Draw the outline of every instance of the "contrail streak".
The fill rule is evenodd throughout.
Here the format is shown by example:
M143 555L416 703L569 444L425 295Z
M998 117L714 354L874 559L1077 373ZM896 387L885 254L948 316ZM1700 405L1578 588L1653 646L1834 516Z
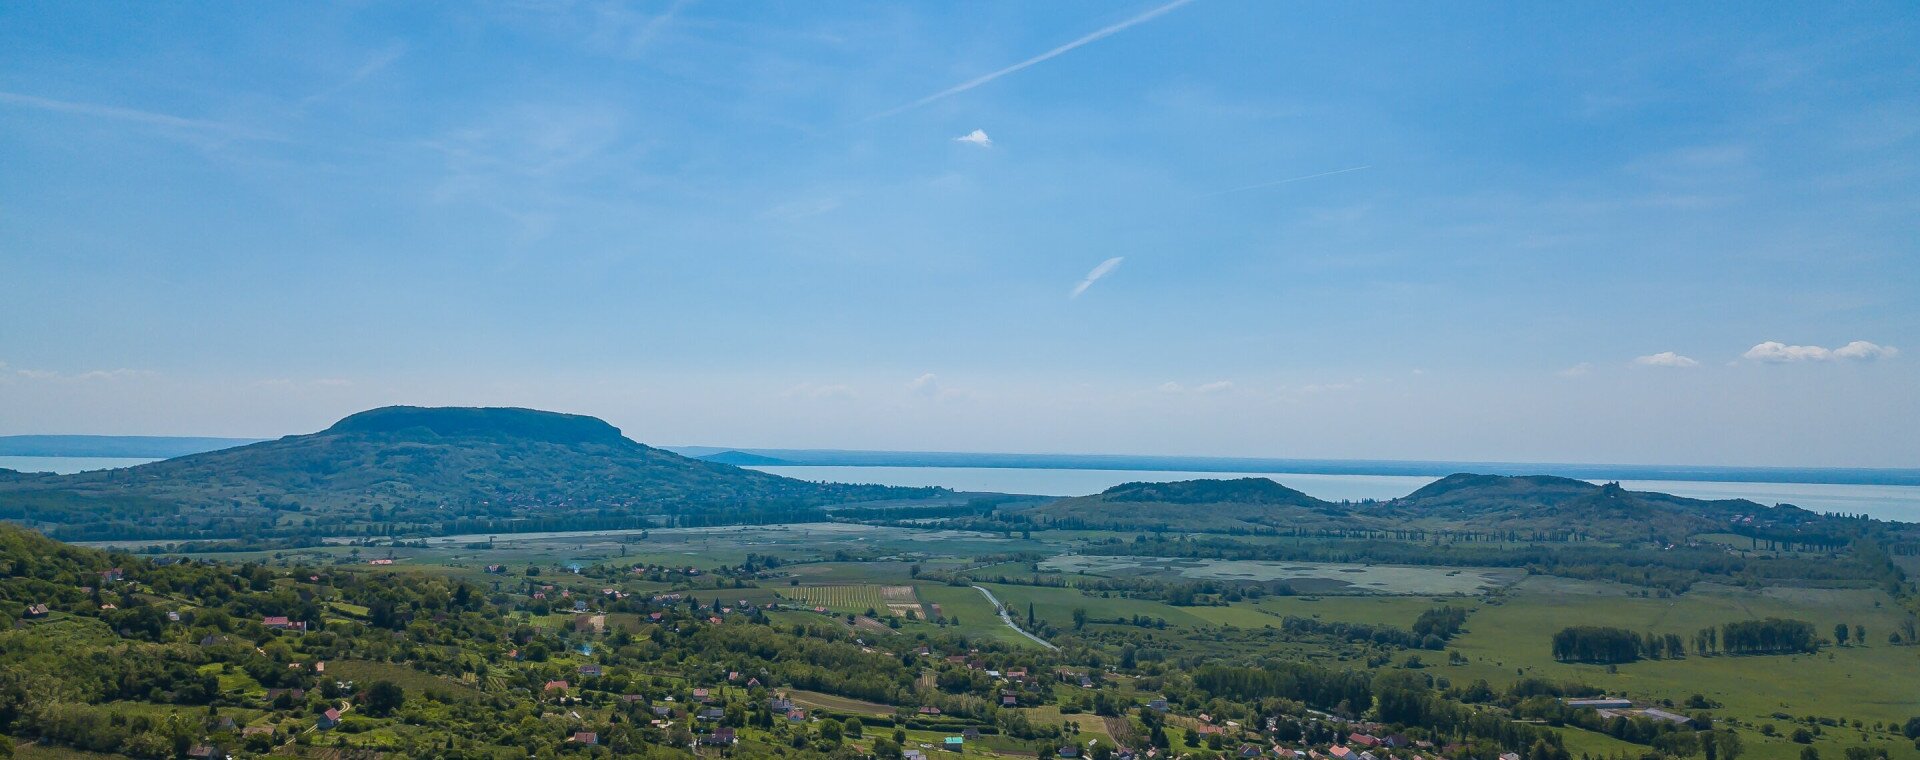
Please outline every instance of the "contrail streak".
M912 102L869 117L870 120L889 117L981 86L1002 77L1025 69L1137 25L1151 20L1192 2L1194 0L1176 0L1126 20L1100 29L1041 54L1004 68L972 79Z
M1289 178L1209 193L1201 197L1209 197L1275 186L1318 178L1358 171L1371 168L1370 164L1331 171Z

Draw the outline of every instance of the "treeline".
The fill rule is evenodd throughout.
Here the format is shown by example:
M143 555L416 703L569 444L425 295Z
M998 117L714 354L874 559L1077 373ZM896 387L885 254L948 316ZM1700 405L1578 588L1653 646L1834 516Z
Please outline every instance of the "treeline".
M1558 732L1514 721L1494 712L1476 710L1434 691L1427 676L1406 671L1383 671L1376 675L1365 671L1335 670L1297 662L1276 661L1258 668L1206 665L1193 672L1193 686L1211 695L1244 702L1278 699L1298 701L1310 707L1347 716L1357 716L1371 707L1382 723L1422 727L1438 735L1483 740L1505 747L1530 747L1555 760L1568 758Z
M1645 635L1621 628L1588 625L1568 627L1556 633L1552 639L1552 655L1557 661L1608 664L1629 663L1646 657L1683 656L1685 651L1670 651L1668 643L1678 643L1678 637L1670 635L1662 637L1649 633Z
M1734 654L1767 654L1817 651L1819 642L1813 624L1805 621L1770 617L1765 619L1730 622L1719 627L1718 651Z
M1685 639L1676 634L1638 633L1617 627L1586 625L1564 628L1552 637L1552 655L1557 661L1605 664L1629 663L1641 659L1683 658L1688 652ZM1811 622L1771 617L1766 619L1737 621L1702 629L1692 637L1693 652L1700 654L1773 654L1817 651L1820 641Z

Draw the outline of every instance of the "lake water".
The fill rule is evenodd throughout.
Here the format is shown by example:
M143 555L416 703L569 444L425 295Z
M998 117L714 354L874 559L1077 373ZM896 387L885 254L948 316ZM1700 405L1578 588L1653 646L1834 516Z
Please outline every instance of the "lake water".
M1405 495L1437 479L1425 476L1312 474L986 468L806 466L758 466L751 469L807 480L910 486L942 486L963 491L986 491L1061 496L1093 494L1124 482L1266 477L1326 501L1388 499ZM1622 481L1629 490L1655 491L1699 499L1747 499L1763 504L1789 503L1818 512L1863 513L1879 519L1920 522L1920 486L1898 486L1687 481Z
M1406 495L1436 479L1423 476L1377 475L1343 475L1255 472L1240 473L1122 470L851 466L759 466L751 469L807 480L909 486L941 486L963 491L984 491L1062 496L1093 494L1124 482L1266 477L1326 501L1388 499ZM1702 499L1747 499L1763 504L1790 503L1813 511L1864 514L1880 519L1920 523L1920 487L1908 486L1688 481L1624 481L1622 485L1632 490L1655 491ZM138 458L30 457L0 456L0 468L31 472L67 473L132 466L155 460Z
M0 468L9 469L23 472L50 472L62 474L68 474L86 471L129 467L158 460L147 458L76 457L50 457L0 456Z

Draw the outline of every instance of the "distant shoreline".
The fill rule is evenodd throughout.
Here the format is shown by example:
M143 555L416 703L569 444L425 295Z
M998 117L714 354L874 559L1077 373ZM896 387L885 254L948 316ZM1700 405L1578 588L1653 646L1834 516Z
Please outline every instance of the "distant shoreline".
M907 452L667 446L675 453L728 463L731 454L744 454L749 459L738 463L750 466L800 466L1111 470L1201 472L1279 472L1320 475L1366 475L1440 477L1461 472L1503 475L1551 475L1588 480L1638 480L1859 485L1920 486L1920 468L1828 468L1432 461L1307 459L1080 454L1021 454L954 452Z
M751 448L700 446L660 447L687 456L743 466L804 466L1112 470L1180 472L1279 472L1319 475L1365 475L1439 477L1461 472L1504 475L1552 475L1588 480L1639 480L1854 485L1920 486L1920 468L1771 467L1497 462L1433 460L1364 460L1097 454L1050 454ZM265 439L196 437L69 435L0 435L0 457L91 458L143 458L162 459L256 443Z

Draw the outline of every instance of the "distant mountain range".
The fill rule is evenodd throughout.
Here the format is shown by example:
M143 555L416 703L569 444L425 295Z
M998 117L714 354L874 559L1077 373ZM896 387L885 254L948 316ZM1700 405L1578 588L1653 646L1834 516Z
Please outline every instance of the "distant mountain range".
M1835 468L1536 463L1402 460L1357 460L1095 454L1048 454L702 447L672 445L669 449L693 458L760 456L774 461L750 463L754 466L855 466L1110 470L1221 473L1262 473L1340 475L1379 475L1437 477L1463 472L1510 475L1542 474L1587 480L1643 480L1920 486L1920 468Z
M1263 478L1122 484L1093 495L1058 500L1027 511L1029 515L1054 524L1123 529L1217 530L1262 529L1344 531L1459 531L1526 536L1565 533L1606 541L1681 540L1691 535L1721 531L1802 534L1842 527L1851 519L1831 517L1789 505L1767 506L1745 500L1700 500L1552 476L1453 474L1397 499L1382 502L1340 503L1323 501Z
M0 456L43 457L152 458L169 458L255 443L262 439L204 437L72 435L14 435L0 437Z
M629 527L665 518L684 525L819 518L819 506L924 499L948 493L943 490L808 482L681 456L629 440L616 428L596 418L523 409L387 407L352 415L323 431L178 457L129 468L64 475L0 472L0 518L45 528L65 539L175 538L418 533Z
M700 446L668 446L660 448L692 458L740 466L854 466L1120 470L1176 472L1418 476L1437 477L1459 472L1511 475L1546 474L1588 480L1628 480L1920 486L1920 468L1843 468L1585 464L1393 460L1354 460L1090 454L1046 454L735 448ZM0 435L0 456L47 457L167 458L256 443L263 439L202 437L64 435Z

